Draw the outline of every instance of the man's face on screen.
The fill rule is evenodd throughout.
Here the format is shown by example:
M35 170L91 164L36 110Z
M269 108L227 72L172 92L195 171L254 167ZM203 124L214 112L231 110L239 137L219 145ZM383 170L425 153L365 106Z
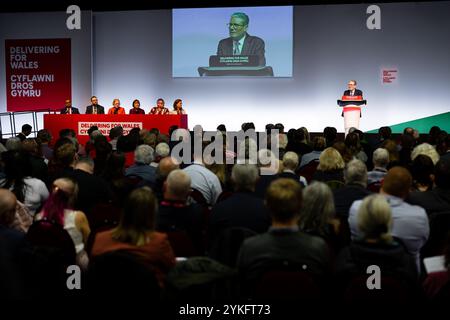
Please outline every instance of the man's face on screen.
M95 97L94 96L91 100L92 105L97 105L98 103L98 99Z
M348 89L351 91L355 89L356 88L356 84L352 81L349 81L348 84Z
M72 107L71 106L71 100L66 100L65 102L65 106L68 108Z
M229 25L229 33L230 37L234 40L238 40L242 38L245 34L248 26L245 23L243 19L236 17L231 17L231 19Z
M159 108L163 108L164 106L164 101L160 100L158 100L157 103L157 107Z

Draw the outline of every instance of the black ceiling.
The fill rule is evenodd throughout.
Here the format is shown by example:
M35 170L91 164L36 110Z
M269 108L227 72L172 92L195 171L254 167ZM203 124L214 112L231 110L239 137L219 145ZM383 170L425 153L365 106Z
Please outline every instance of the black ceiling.
M133 10L156 9L186 8L207 7L228 7L251 6L291 5L309 5L332 4L359 3L365 3L369 4L391 2L413 2L404 0L390 1L366 1L338 0L334 1L318 0L243 0L239 1L235 0L143 0L111 0L107 1L81 0L2 0L0 6L0 12L25 12L48 11L65 11L68 6L72 4L78 4L82 10L103 11ZM432 2L430 1L419 1L422 2ZM446 0L436 0L440 2Z

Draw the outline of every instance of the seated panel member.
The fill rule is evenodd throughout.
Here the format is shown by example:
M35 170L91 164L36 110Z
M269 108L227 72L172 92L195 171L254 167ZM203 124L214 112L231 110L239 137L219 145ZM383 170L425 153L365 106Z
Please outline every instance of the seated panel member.
M157 101L157 106L152 108L149 114L151 114L164 115L169 114L169 109L165 107L164 108L165 103L163 99L161 98L160 97Z
M173 104L173 110L170 111L170 114L178 114L176 115L186 114L186 112L184 108L183 110L182 104L182 100L180 99L176 99Z
M78 108L73 107L70 99L66 99L68 100L65 100L65 107L61 110L61 114L80 114Z
M130 108L129 114L145 114L145 112L144 110L140 108L140 101L137 99L135 99L132 104L133 108L131 110Z
M108 114L125 114L125 110L124 108L120 106L120 100L116 98L116 99L113 100L113 106L108 110Z
M96 96L92 96L91 99L91 105L87 106L86 109L86 114L104 114L104 107L98 104L98 99Z

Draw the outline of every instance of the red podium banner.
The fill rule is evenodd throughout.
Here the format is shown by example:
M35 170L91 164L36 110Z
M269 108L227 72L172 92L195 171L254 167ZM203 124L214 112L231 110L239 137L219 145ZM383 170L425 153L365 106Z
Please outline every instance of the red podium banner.
M362 96L347 96L343 95L341 100L344 101L361 101L363 100Z
M62 108L66 99L71 99L71 39L19 39L17 40L5 40L5 57L6 83L7 111L26 111L42 109L48 109L57 110Z
M125 136L130 130L137 127L141 129L147 129L158 128L161 133L168 134L170 126L176 125L180 128L188 129L188 120L187 115L109 115L105 114L101 115L83 114L44 114L44 127L51 133L55 141L59 135L59 131L63 129L72 129L76 132L78 141L84 145L89 139L87 132L91 126L97 126L104 136L108 136L111 129L117 126L123 126Z

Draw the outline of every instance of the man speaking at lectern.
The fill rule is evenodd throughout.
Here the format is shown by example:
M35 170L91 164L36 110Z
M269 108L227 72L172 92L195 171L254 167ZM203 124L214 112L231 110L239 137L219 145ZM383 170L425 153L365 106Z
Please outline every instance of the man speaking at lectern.
M344 91L344 96L363 96L363 94L361 90L357 89L356 88L357 83L356 80L350 80L348 84L348 90Z
M232 14L230 21L228 24L229 33L230 37L220 40L217 51L217 56L250 55L254 55L258 56L258 66L265 66L266 62L265 57L265 43L261 38L249 35L247 31L249 23L249 17L244 13L238 12Z
M348 83L348 90L345 90L343 96L361 96L362 99L363 93L361 90L357 89L356 88L357 84L356 80L350 80ZM343 111L341 115L342 117L344 116L344 112Z

